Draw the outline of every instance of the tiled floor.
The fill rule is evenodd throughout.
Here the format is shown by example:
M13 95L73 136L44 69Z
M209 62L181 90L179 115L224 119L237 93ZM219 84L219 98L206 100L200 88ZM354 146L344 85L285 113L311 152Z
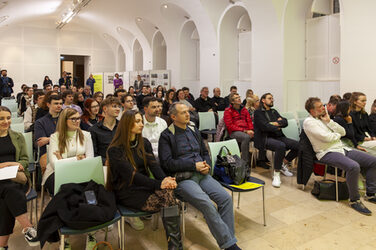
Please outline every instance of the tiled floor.
M344 249L376 249L376 205L364 202L369 209L373 211L374 215L369 217L359 214L348 207L347 202L319 201L310 194L313 183L313 177L304 191L296 183L296 172L294 177L282 177L283 185L278 189L271 186L270 171L257 167L252 173L253 176L261 178L266 181L265 194L267 227L262 226L262 199L261 190L248 193L242 193L240 207L235 213L236 233L239 242L239 246L243 249L294 249L301 250L316 249L320 250L327 249ZM189 206L186 218L186 237L184 243L185 249L218 249L215 240L211 235L201 214ZM145 221L145 229L140 232L135 231L126 225L126 249L132 250L145 249L167 249L163 227L160 221L158 231L152 231L150 221ZM17 225L9 243L10 249L34 249L28 247L20 232L21 228ZM70 237L72 249L80 250L85 249L85 235ZM117 248L117 232L116 227L109 235L109 241ZM58 249L58 244L46 244L45 249ZM103 240L104 232L97 232L97 240ZM237 194L234 201L237 202Z

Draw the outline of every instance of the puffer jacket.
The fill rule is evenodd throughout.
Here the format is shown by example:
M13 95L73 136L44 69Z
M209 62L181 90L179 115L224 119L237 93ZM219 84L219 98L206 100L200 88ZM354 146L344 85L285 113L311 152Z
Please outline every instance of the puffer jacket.
M240 112L235 109L234 109L231 104L229 107L225 109L224 116L224 121L226 125L229 134L230 136L232 132L237 131L252 130L254 129L253 125L252 120L248 111L245 107L241 107L241 108Z

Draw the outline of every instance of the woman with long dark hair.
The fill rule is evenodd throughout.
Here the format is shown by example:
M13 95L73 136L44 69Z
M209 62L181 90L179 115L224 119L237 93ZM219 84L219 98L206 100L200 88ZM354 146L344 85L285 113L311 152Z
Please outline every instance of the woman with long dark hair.
M168 241L168 249L183 249L182 244L180 230L180 221L179 210L174 197L173 190L177 185L174 177L166 177L158 162L154 157L151 144L147 139L142 137L143 121L142 115L138 112L130 110L123 113L116 132L107 152L108 167L107 182L107 189L111 190L115 193L118 203L128 208L150 212L156 212L162 209L162 219ZM152 174L155 178L150 178Z
M85 100L84 105L83 114L81 117L81 129L88 131L88 129L98 122L102 120L104 118L103 117L100 113L99 115L99 110L100 106L99 106L98 102L91 98L89 98Z
M163 102L162 114L166 116L168 115L168 111L170 106L174 101L175 97L175 91L173 89L169 89L171 90L168 90L166 94L165 99Z
M39 242L37 238L37 233L30 222L27 215L27 207L25 194L28 190L28 186L26 185L29 175L27 170L28 164L28 158L25 140L22 134L11 130L10 128L11 122L11 111L6 107L0 105L0 169L13 166L18 166L18 181L11 179L0 180L0 249L8 249L8 240L13 231L16 219L20 224L26 240L30 246L38 246Z

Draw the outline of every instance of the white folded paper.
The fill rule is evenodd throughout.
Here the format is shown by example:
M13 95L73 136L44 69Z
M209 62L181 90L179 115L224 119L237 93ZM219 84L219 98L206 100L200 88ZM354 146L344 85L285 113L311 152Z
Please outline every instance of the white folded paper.
M3 180L15 178L17 175L18 170L19 166L7 166L9 167L1 168L0 171L0 180Z

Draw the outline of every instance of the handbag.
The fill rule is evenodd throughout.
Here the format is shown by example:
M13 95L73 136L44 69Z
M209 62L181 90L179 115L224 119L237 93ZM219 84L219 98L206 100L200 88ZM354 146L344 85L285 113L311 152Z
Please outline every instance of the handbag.
M228 148L226 146L222 146L217 156L217 159L214 170L214 177L218 180L227 184L232 184L239 185L245 182L245 181L249 175L249 170L246 162L237 155L232 155ZM226 155L222 156L224 148L227 152Z
M25 173L23 172L19 172L21 171L17 172L17 174L15 178L11 179L11 181L24 185L28 182L28 178L27 178Z
M320 200L336 200L336 184L334 180L324 180L320 181L316 181L314 182L314 186L311 192L314 196ZM346 200L349 198L349 194L348 189L346 182L342 182L338 181L338 200Z

